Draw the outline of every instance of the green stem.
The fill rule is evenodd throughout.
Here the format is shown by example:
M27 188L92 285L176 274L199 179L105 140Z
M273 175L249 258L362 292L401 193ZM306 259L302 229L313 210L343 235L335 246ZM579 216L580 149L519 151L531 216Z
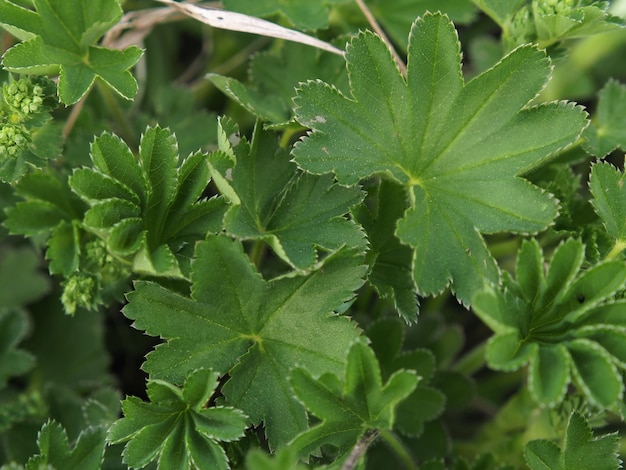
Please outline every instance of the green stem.
M609 261L615 259L625 248L626 250L626 241L625 241L618 239L611 250L606 256L604 260L605 261Z
M108 87L102 84L98 81L95 81L103 98L113 117L117 123L122 137L124 139L128 146L135 150L138 148L136 141L135 132L131 124L116 98Z
M406 469L411 470L418 470L418 468L409 452L404 445L397 436L390 431L386 430L381 430L380 433L381 438L386 442L393 451L399 460L403 462Z
M473 374L485 366L485 358L486 342L483 342L468 352L455 363L452 368L456 371L469 376Z
M266 244L261 240L256 240L253 246L250 254L250 258L258 270L264 257L266 250Z

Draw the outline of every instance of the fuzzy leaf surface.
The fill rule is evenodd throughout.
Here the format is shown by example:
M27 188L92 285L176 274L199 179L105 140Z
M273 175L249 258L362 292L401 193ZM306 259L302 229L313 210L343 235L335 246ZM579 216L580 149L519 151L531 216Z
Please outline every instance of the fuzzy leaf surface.
M570 417L562 449L552 442L547 440L535 440L528 443L524 449L525 459L531 470L586 470L592 468L596 470L616 470L621 467L621 460L618 456L619 438L616 434L610 434L595 438L585 418L579 412L574 412Z
M218 441L234 441L243 436L246 425L246 417L240 410L224 407L205 407L218 385L218 374L210 370L198 369L189 374L181 389L168 382L156 379L148 381L147 390L150 402L145 402L136 397L129 397L122 402L124 417L114 423L109 430L107 440L113 444L127 442L123 454L124 462L133 468L141 468L153 461L158 460L158 468L229 469L228 459Z
M114 135L104 134L94 140L91 150L92 168L76 169L70 179L70 186L91 208L86 212L83 221L86 228L106 241L107 247L114 255L131 260L134 271L153 275L171 277L185 277L189 271L188 262L190 255L184 249L192 249L195 241L203 238L208 232L220 230L224 206L223 199L199 199L210 180L206 154L196 152L183 159L179 158L176 138L169 130L158 127L149 127L141 138L138 161L124 142Z
M135 327L168 340L148 355L144 368L154 378L180 383L188 371L201 367L210 368L231 376L223 389L226 404L243 410L256 426L263 420L271 447L281 446L308 426L303 406L294 398L287 378L289 370L298 364L315 374L340 373L345 364L346 346L358 337L356 326L349 319L332 313L361 285L365 268L360 264L361 259L350 252L341 251L330 256L308 274L265 281L255 270L244 253L240 243L224 236L210 236L197 245L192 275L193 284L191 298L182 296L149 282L138 282L124 310L125 315L134 320Z
M598 105L591 124L584 134L587 140L584 145L586 150L598 157L602 158L618 148L626 151L626 85L613 80L610 80L598 94Z
M396 406L414 390L419 380L413 371L401 370L394 373L383 386L378 362L373 351L363 343L354 343L350 349L343 380L331 374L324 375L317 379L313 378L308 370L297 368L291 374L290 382L297 396L314 415L323 421L296 437L290 445L299 450L302 455L307 455L323 444L331 444L338 448L339 455L346 453L364 433L382 429L391 429L394 424Z
M35 11L28 10L7 0L0 0L1 25L24 31L26 40L13 47L4 54L2 64L10 72L25 74L59 74L60 78L58 90L60 101L67 105L73 104L86 94L96 80L101 80L125 99L132 99L137 91L137 82L128 70L138 61L143 52L137 47L129 47L122 51L104 48L95 45L102 35L118 22L123 12L117 0L95 0L87 3L81 0L34 0Z
M231 194L233 203L224 216L224 226L227 232L241 239L264 239L284 261L298 269L309 269L317 260L317 249L331 252L343 246L354 247L364 252L366 241L363 233L357 225L344 217L350 208L362 201L363 195L358 187L347 188L334 183L329 175L319 176L298 172L287 151L279 148L277 138L273 133L264 131L257 125L251 145L242 140L233 150L236 159L227 160L221 152L213 155L214 159L210 160L212 173L219 172L221 178L216 178L216 183L224 194Z
M473 292L482 287L483 279L498 280L498 271L480 233L511 232L534 232L544 229L557 215L557 206L550 196L518 176L576 139L586 124L586 115L582 108L560 102L533 107L526 106L544 86L550 75L550 63L543 52L531 46L519 47L491 69L467 83L463 80L457 34L451 22L441 14L428 14L413 24L409 38L407 80L402 77L382 39L369 32L359 34L347 47L346 56L352 96L345 96L325 83L309 82L301 87L295 100L297 121L314 130L294 147L295 161L305 170L315 173L334 172L340 184L353 184L368 176L382 174L405 186L410 194L411 206L399 221L396 232L400 240L413 248L413 277L422 295L435 295L451 283L453 291L462 302L469 303Z
M502 289L490 287L475 295L472 308L495 334L488 342L486 353L487 362L493 369L513 371L529 363L529 388L532 395L539 402L548 405L561 402L570 382L574 382L590 402L602 407L609 407L622 396L624 386L620 370L626 366L626 322L623 317L624 299L615 300L614 295L626 286L626 266L620 261L607 261L580 272L584 254L584 247L581 241L570 239L560 245L552 257L548 269L544 270L543 256L537 241L524 242L519 250L516 269L517 280L509 278Z

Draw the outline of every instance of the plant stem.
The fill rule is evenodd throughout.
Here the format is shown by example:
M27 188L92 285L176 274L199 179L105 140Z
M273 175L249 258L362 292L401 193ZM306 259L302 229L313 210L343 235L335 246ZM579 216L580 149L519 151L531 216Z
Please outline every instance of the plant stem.
M138 148L135 135L135 132L131 124L126 115L120 106L116 98L108 87L102 84L98 81L96 81L97 86L106 104L110 110L112 115L117 123L122 137L126 142L128 146L134 149Z
M387 46L403 76L406 77L407 73L407 69L406 65L393 46L390 40L381 27L367 6L365 5L364 0L355 0L356 3L365 17L376 33L377 33Z
M63 128L62 133L64 140L68 137L76 122L81 112L85 102L89 93L89 92L79 100L73 107Z
M250 254L250 258L253 263L258 270L264 257L266 250L266 244L261 240L256 240L253 246Z
M609 261L615 259L625 248L626 250L626 242L618 239L615 244L611 250L606 256L604 260L605 261Z
M485 366L485 356L486 342L483 342L468 352L455 363L452 368L456 371L469 376L473 374Z
M346 460L343 464L340 470L353 470L358 464L363 456L366 452L370 444L376 440L379 435L379 430L372 429L367 431L355 445Z
M411 470L418 470L417 466L414 462L412 457L404 445L395 434L387 430L381 430L380 433L381 438L388 444L399 459L403 462L406 469Z

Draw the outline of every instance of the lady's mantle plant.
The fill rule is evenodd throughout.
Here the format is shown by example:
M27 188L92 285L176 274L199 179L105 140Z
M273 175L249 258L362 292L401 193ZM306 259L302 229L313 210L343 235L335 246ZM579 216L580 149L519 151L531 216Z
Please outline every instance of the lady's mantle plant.
M209 16L197 3L163 6L148 0L0 0L3 96L0 111L0 459L1 469L196 468L263 468L553 469L620 468L624 426L626 197L623 168L626 131L626 71L622 61L608 73L598 66L626 53L622 2L527 0L385 1L223 1L220 26L230 29L259 27L303 41L315 36L335 43L324 52L301 44L204 28ZM241 66L250 57L250 74L242 77ZM303 30L309 37L284 31L285 26ZM180 10L195 18L180 23Z

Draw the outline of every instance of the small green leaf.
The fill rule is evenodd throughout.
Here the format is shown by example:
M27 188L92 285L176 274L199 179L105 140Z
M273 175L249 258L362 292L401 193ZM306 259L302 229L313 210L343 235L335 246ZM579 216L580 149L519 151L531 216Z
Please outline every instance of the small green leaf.
M122 51L102 48L95 45L103 34L119 21L123 13L120 4L115 0L97 0L86 4L80 0L33 0L36 12L27 10L6 0L0 1L0 16L4 19L2 24L26 32L25 41L14 46L3 55L2 65L11 72L45 75L59 73L59 99L66 105L74 104L88 92L96 79L100 79L124 98L132 99L137 91L137 83L128 70L138 61L142 54L140 49L133 46Z
M37 441L39 449L39 454L31 458L25 467L29 470L38 470L42 468L79 468L87 470L96 470L101 468L105 447L106 427L89 427L82 431L73 447L71 447L65 429L59 424L54 421L48 421L40 430Z
M196 152L180 162L177 150L177 141L171 131L157 126L147 128L141 139L138 160L134 156L128 146L116 136L104 134L96 138L91 147L91 158L95 168L76 169L69 180L71 188L91 207L82 219L86 228L106 241L109 250L116 256L123 258L138 272L149 275L177 278L186 278L189 272L189 253L184 250L211 232L221 231L225 202L219 199L204 200L202 194L209 182L209 171L206 154Z
M613 80L610 80L598 94L598 105L591 124L584 134L586 141L584 145L585 149L601 159L619 147L626 152L626 85Z
M149 354L144 367L152 377L180 383L188 371L207 366L231 377L222 389L226 403L245 411L254 425L264 422L271 448L282 445L307 426L304 409L294 398L287 380L288 370L297 365L303 366L317 375L329 372L339 373L345 364L345 345L359 337L355 325L346 318L331 313L350 297L362 283L365 268L360 263L361 259L350 252L341 251L328 257L306 275L284 277L265 282L254 269L244 253L240 243L224 236L210 236L196 246L196 259L192 266L192 298L184 297L152 283L138 282L135 291L131 293L123 314L134 320L134 326L167 341Z
M150 402L144 402L135 397L126 398L122 403L124 417L113 424L108 431L108 442L114 444L127 442L123 453L124 462L133 468L140 468L157 459L160 468L228 469L228 458L218 442L236 440L243 436L246 425L246 416L237 409L221 407L206 407L218 384L218 373L204 369L199 369L190 373L185 380L182 390L163 380L149 380L147 386Z
M574 412L570 417L562 449L552 442L544 439L531 441L524 447L524 457L531 470L587 470L592 468L596 470L616 470L621 467L621 460L618 456L619 437L615 434L608 434L595 439L585 418L579 412Z
M0 248L0 311L4 309L15 309L38 299L49 290L50 286L48 278L41 271L41 259L34 250L25 248Z
M597 214L602 220L607 232L615 241L612 256L615 256L626 248L626 189L624 185L625 178L624 174L608 163L598 163L593 166L589 180L589 184L593 198L591 202Z
M582 108L560 102L533 107L527 105L548 81L551 66L544 52L529 46L518 48L485 73L466 83L462 78L458 38L452 23L442 14L427 14L413 24L409 38L407 79L403 79L384 42L372 33L361 33L347 46L346 55L352 95L348 97L321 82L309 82L300 88L295 99L297 121L314 130L294 147L295 162L306 170L315 173L334 172L340 184L352 184L372 175L386 175L407 188L411 206L397 224L396 234L401 241L413 248L413 276L419 292L425 296L439 293L450 284L457 297L466 305L485 279L497 282L497 267L480 234L500 232L536 232L548 226L558 213L555 200L518 176L577 139L586 125L586 114Z
M332 385L337 379L323 376L319 379L314 379L308 371L298 367L291 373L290 382L297 396L313 414L323 421L296 437L290 445L298 450L301 456L306 456L323 444L331 444L337 448L340 456L344 455L365 432L392 429L395 418L395 409L400 402L408 397L418 384L417 375L411 371L401 370L394 373L383 386L379 366L373 351L365 345L357 342L350 347L343 383L339 389Z
M16 348L27 332L28 325L25 313L20 310L16 310L0 309L0 390L4 389L9 378L18 376L23 374L29 370L34 366L35 360L34 356L27 352Z

